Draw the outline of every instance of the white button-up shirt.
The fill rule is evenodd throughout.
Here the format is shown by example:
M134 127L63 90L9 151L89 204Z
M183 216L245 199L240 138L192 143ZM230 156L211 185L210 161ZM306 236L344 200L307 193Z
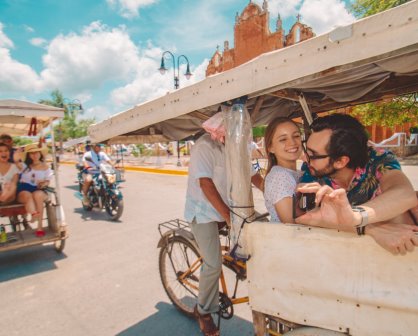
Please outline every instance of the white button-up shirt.
M87 163L88 166L92 168L98 169L101 163L110 161L110 159L107 155L106 153L102 152L97 153L92 150L90 151L89 151L84 154L82 159L83 163ZM91 162L85 159L88 158L89 158L93 161Z
M227 182L225 160L225 154L224 145L211 139L209 134L206 134L197 140L196 144L192 148L188 174L189 174L185 209L185 219L190 222L196 217L196 223L206 223L216 221L224 221L224 219L214 208L204 195L199 182L199 178L210 178L214 183L216 188L224 202L228 205L227 198Z

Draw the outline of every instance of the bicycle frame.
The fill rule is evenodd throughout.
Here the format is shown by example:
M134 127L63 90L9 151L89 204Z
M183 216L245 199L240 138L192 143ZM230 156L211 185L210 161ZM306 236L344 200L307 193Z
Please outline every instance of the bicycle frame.
M222 263L223 267L219 278L220 284L220 292L229 300L232 305L240 304L249 302L249 296L240 297L236 297L238 287L238 283L246 278L246 263L239 261L237 261L227 253L230 251L229 240L227 237L227 244L221 244L222 256ZM170 238L176 236L180 236L189 242L193 246L198 247L187 223L179 219L175 220L166 222L159 224L159 229L161 237L158 247L167 246L170 242ZM202 267L203 259L199 256L186 270L182 271L180 275L176 273L177 280L188 292L192 293L191 289L198 291L199 289L197 285L188 280L193 279L198 280L198 277L193 275ZM229 269L236 275L236 280L233 293L230 296L228 289L228 282L224 272L224 267ZM169 249L169 256L171 264L174 269L174 265L171 254L171 249ZM227 316L229 318L233 317L233 313ZM165 232L162 230L168 230Z

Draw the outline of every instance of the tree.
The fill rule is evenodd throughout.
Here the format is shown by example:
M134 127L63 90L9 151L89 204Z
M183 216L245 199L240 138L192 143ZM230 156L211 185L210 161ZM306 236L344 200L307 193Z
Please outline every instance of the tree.
M416 122L418 119L418 108L417 93L409 95L399 96L387 101L375 103L371 103L355 106L352 110L351 114L360 118L362 122L365 126L369 126L375 124L392 128L398 125L402 125L409 122Z
M369 16L395 7L408 2L411 0L356 0L352 5L352 10L357 18L361 18Z
M51 95L52 99L43 99L39 101L40 104L44 104L47 105L61 108L64 107L64 98L62 94L59 90L55 90L51 92ZM68 111L65 110L65 114L67 114Z
M407 122L416 122L418 119L418 110L417 93L398 97L386 101L355 106L350 114L359 117L363 123L367 126L374 124L381 126L393 127L397 125L402 125ZM411 0L356 0L352 5L352 9L356 17L360 18L370 16L408 2Z
M266 126L255 126L257 127L253 127L253 137L255 138L260 137L264 137L266 128Z
M39 103L43 104L57 107L64 108L64 118L58 125L54 127L54 132L59 135L60 141L65 141L71 138L71 139L81 137L87 135L87 127L96 122L94 118L82 119L78 120L78 116L83 113L83 111L80 104L73 101L66 102L67 100L59 90L54 90L51 94L52 99L44 99L39 101Z

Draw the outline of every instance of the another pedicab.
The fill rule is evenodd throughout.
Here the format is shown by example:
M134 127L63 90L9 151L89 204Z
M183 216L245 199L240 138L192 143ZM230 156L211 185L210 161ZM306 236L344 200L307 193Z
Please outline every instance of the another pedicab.
M46 234L42 237L37 237L27 222L27 215L23 205L16 203L0 206L0 212L1 222L4 226L6 233L0 244L0 252L13 250L38 245L48 244L53 244L57 252L62 252L65 246L65 241L68 237L63 208L60 201L59 184L59 176L57 168L56 153L53 128L52 125L53 121L64 117L64 110L60 108L18 100L10 99L8 100L0 100L0 127L1 133L5 133L13 136L40 136L46 128L51 135L51 151L52 163L54 170L54 183L45 190L49 195L47 202L46 200L43 215L43 228Z
M225 260L242 280L246 278L256 334L284 335L418 335L418 291L415 283L418 278L418 250L403 256L394 256L378 246L368 237L297 225L282 225L253 221L254 215L248 165L248 119L255 125L266 124L276 116L301 117L307 127L312 121L312 113L319 113L418 91L418 16L418 1L414 0L396 8L362 20L290 47L264 54L236 68L207 78L203 81L134 107L91 127L89 133L93 140L114 143L162 142L182 139L201 132L201 124L230 102L232 106L226 108L227 117L235 120L227 124L226 150L230 197L230 205L239 216L232 215L231 247L242 246L249 259L246 264L232 265L230 256ZM199 277L199 251L187 224L179 219L160 224L162 231L160 262L163 283L170 298L179 309L188 314L196 301ZM232 299L221 294L221 314L230 318ZM161 268L161 257L167 266ZM183 261L184 267L176 268ZM183 259L177 263L176 256ZM171 275L171 282L165 281ZM248 224L243 225L243 217Z

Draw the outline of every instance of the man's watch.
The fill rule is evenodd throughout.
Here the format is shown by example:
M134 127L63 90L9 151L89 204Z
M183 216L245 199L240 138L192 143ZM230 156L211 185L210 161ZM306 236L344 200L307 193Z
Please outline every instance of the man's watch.
M361 216L361 223L355 226L358 236L359 234L360 236L365 234L365 228L368 224L368 215L367 211L363 207L355 206L351 209L355 212L359 212Z

